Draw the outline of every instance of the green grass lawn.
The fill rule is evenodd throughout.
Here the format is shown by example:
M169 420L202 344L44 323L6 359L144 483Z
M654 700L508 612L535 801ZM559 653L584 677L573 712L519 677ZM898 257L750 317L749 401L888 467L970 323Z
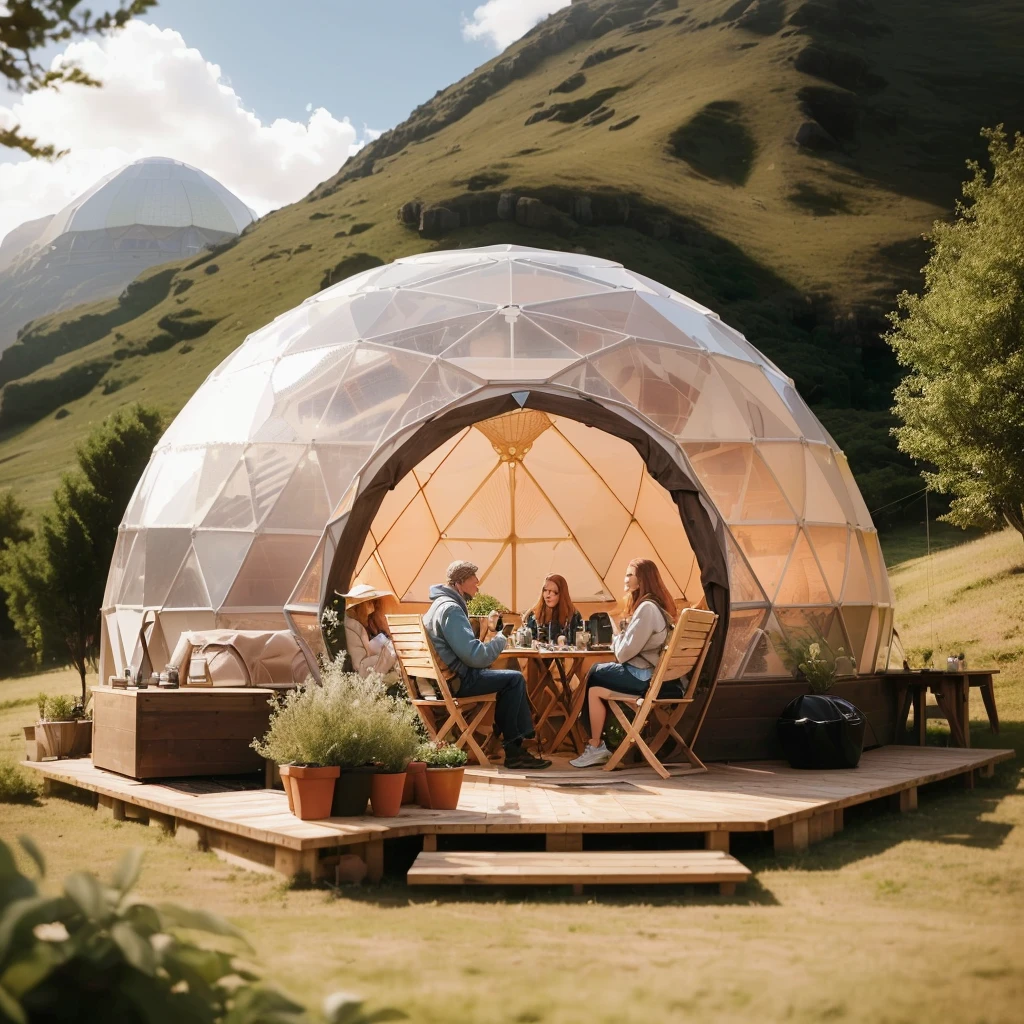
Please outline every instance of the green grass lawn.
M69 799L41 798L31 805L0 805L0 838L31 833L46 851L54 880L83 864L108 873L127 846L142 846L147 864L139 890L144 899L173 899L224 914L246 931L271 979L310 1004L338 987L363 993L376 1005L395 1005L418 1021L442 1023L739 1021L1008 1022L1019 1020L1024 988L1024 949L1020 941L1024 896L1024 792L1016 760L968 793L955 780L922 790L919 812L902 816L878 805L851 809L843 833L801 855L774 858L766 842L751 836L733 850L756 874L732 899L698 888L600 890L575 899L563 890L408 890L394 873L379 887L352 889L290 889L273 878L236 869L134 822L116 823ZM1024 549L1019 536L1007 531L892 570L900 609L897 623L908 646L921 647L934 629L939 649L963 644L971 662L1000 664L997 692L1003 727L1000 737L990 734L975 700L972 743L1024 750L1024 659L1021 655ZM35 692L76 692L78 678L67 672L0 682L0 756L19 754L21 725L33 720ZM937 726L931 740L943 743L945 731Z

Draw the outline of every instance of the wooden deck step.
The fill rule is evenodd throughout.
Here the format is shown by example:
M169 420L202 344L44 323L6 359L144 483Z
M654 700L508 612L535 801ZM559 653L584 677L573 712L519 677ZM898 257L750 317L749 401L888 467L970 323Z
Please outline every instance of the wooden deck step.
M725 851L706 851L524 852L489 851L455 852L421 852L408 872L406 881L411 885L507 884L558 885L572 884L577 892L586 884L622 884L709 883L718 884L723 895L734 893L736 884L747 880L752 872Z

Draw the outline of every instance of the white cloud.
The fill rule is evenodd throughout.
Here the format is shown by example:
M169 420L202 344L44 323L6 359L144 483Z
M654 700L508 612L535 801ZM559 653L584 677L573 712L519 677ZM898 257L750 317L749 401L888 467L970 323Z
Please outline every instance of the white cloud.
M299 199L332 174L364 143L347 117L339 119L323 108L311 109L307 123L281 119L265 124L243 106L243 101L227 83L219 67L205 60L198 50L188 47L179 33L134 20L114 36L69 44L62 56L74 60L104 85L99 89L72 86L14 97L0 93L0 124L20 123L24 132L72 152L53 164L0 150L0 238L19 223L58 210L103 175L143 156L166 156L195 165L218 179L260 214Z
M470 41L487 40L498 50L503 50L539 22L553 13L570 5L571 0L489 0L474 10L472 19L464 22L463 37Z

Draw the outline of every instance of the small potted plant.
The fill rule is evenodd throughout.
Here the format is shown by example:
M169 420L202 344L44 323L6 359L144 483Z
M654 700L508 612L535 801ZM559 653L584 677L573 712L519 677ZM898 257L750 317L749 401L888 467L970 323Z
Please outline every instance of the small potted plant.
M430 747L425 756L427 764L426 777L431 809L452 810L457 808L468 756L464 750L452 744L441 744Z
M330 763L331 738L323 720L321 688L308 686L291 692L282 700L274 702L268 731L262 739L254 739L251 745L260 755L278 764L291 811L302 820L314 820L329 817L339 768Z
M377 720L372 731L374 742L373 760L376 769L371 778L370 804L373 815L379 817L394 817L399 813L406 779L406 767L421 744L416 727L416 711L408 702L389 697L376 704Z
M428 743L421 743L406 767L406 778L402 802L403 804L415 804L423 808L430 808L429 793L427 785L426 772L427 768L426 757L432 745Z
M48 696L41 692L36 700L39 717L35 732L40 758L48 757L61 758L70 756L75 745L76 725L73 715L75 704L74 698L63 695Z

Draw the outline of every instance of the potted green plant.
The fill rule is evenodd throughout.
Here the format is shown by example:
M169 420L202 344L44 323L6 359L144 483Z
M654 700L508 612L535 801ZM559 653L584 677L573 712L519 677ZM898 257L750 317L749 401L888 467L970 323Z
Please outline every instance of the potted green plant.
M398 815L402 800L406 775L406 767L420 746L416 711L409 702L391 697L387 697L371 704L372 717L368 724L372 741L374 772L371 778L370 803L372 814L379 817L392 817Z
M260 755L278 764L291 811L302 820L314 820L329 817L339 768L330 761L333 743L330 729L323 716L323 695L320 687L308 686L291 692L282 700L274 701L268 731L261 739L254 739L251 745Z
M35 732L40 758L48 757L61 758L70 756L75 744L76 730L76 723L73 717L75 703L74 698L63 695L48 696L41 692L36 700L39 717Z
M431 747L430 743L421 743L406 767L406 778L402 800L402 804L415 804L423 808L429 808L430 804L426 776L427 763L426 756Z
M468 757L464 750L452 744L440 744L430 747L425 756L427 767L426 776L431 809L452 810L457 808Z

